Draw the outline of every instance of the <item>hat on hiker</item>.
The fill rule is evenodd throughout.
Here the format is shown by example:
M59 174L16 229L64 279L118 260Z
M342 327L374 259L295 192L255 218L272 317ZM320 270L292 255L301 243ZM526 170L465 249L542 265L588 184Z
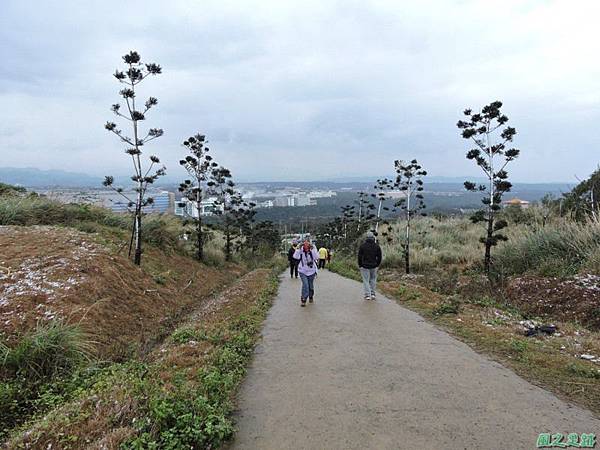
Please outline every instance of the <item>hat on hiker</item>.
M369 240L375 240L375 236L373 232L372 231L368 231L366 234L366 239Z

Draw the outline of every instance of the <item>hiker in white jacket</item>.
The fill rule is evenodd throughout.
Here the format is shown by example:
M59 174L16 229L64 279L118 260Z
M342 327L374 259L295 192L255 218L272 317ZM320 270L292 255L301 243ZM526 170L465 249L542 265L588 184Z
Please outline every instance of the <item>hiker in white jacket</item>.
M314 279L317 273L317 266L319 258L317 250L311 243L309 239L305 239L303 245L296 250L293 257L299 261L298 270L302 283L301 298L301 305L303 308L306 304L307 299L312 304L314 300Z

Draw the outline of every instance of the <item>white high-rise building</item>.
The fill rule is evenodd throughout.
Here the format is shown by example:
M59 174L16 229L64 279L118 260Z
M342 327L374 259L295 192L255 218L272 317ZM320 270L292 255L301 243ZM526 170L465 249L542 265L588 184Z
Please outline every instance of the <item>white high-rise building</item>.
M186 217L199 218L198 210L196 203L186 198L183 198L175 204L175 215ZM201 201L201 207L200 216L207 216L214 215L218 211L223 212L225 207L221 204L215 205L216 198L209 198Z

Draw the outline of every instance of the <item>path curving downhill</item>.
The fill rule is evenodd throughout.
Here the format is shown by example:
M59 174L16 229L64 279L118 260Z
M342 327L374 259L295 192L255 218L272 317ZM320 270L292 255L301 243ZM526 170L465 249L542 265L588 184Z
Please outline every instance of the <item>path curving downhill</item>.
M418 315L381 296L374 302L364 302L360 284L327 271L321 271L316 281L316 304L299 307L299 281L283 277L278 295L265 324L263 336L240 392L236 420L239 430L230 448L267 450L302 449L535 449L538 434L544 432L600 433L600 422L590 412L566 403L548 392L527 382L499 364L475 352L466 345L426 322Z

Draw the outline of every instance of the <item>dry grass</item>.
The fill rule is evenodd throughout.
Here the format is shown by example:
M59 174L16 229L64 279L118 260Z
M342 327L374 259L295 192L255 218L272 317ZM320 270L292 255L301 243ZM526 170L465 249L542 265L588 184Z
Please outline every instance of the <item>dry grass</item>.
M411 241L411 268L416 272L422 272L441 265L457 265L463 267L479 264L483 256L483 249L478 240L482 233L481 226L473 225L467 218L447 218L441 220L433 217L417 218L412 222ZM382 248L384 255L384 267L403 267L403 246L405 221L398 221L389 232L392 239L392 243L382 242Z
M122 443L137 433L137 421L143 420L148 393L138 392L140 380L148 379L159 380L161 390L169 391L184 379L189 388L199 382L198 373L221 341L227 341L232 319L240 320L256 306L261 293L268 289L271 281L271 270L259 269L247 274L223 292L198 306L187 321L176 330L171 337L149 355L148 364L140 367L116 368L112 374L102 380L90 393L80 400L64 405L30 427L7 443L7 449L28 448L36 449L59 448L82 449L119 449Z
M532 208L522 211L502 210L510 225L501 232L508 237L508 242L501 242L492 249L493 270L496 275L504 277L525 274L548 276L566 276L581 273L589 273L600 275L600 224L591 222L587 223L575 223L565 218L554 217L544 225L539 208ZM461 270L466 268L481 269L483 260L484 248L479 239L486 233L481 224L474 224L467 218L451 218L419 217L412 222L411 241L411 269L416 273L424 273L431 269L455 266ZM382 242L384 256L383 267L403 268L404 221L398 221L387 231L392 239L392 243Z
M243 273L242 267L231 265L219 269L200 264L184 256L165 253L150 246L146 247L144 264L141 269L133 265L124 253L125 249L99 243L99 237L70 229L44 226L28 227L0 227L0 246L3 250L0 266L0 321L4 338L10 341L34 328L38 322L60 318L72 323L80 323L83 330L92 335L97 345L97 355L103 358L122 359L134 353L147 351L161 334L166 333L182 314L203 299L220 290Z

